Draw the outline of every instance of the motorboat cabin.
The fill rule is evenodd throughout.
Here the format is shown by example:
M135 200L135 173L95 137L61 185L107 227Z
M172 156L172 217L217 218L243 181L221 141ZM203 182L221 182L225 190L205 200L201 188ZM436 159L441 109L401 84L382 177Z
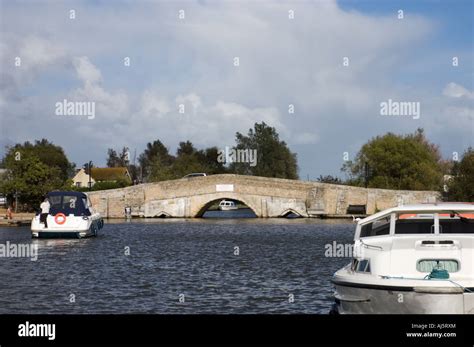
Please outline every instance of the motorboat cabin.
M474 203L439 203L394 207L358 221L356 228L352 262L335 273L332 280L335 287L335 302L333 313L342 313L355 314L359 313L412 314L447 314L474 313Z
M223 211L234 210L236 210L238 207L236 205L234 201L226 200L222 200L219 204L219 209Z

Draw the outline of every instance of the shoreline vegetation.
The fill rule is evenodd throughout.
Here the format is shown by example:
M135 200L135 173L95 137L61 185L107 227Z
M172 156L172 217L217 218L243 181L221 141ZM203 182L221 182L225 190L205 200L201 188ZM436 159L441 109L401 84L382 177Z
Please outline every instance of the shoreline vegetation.
M6 206L13 207L14 212L32 212L36 209L46 193L53 190L78 190L82 191L115 189L134 184L157 182L181 178L191 173L222 174L226 173L299 180L297 154L292 152L285 141L280 140L277 130L263 123L256 123L245 136L237 131L235 138L235 145L224 150L217 147L198 149L189 141L180 142L175 154L171 154L168 148L159 140L147 143L146 148L138 157L131 160L128 147L124 147L119 151L109 148L106 155L107 168L127 168L132 180L128 182L118 180L97 182L91 189L74 187L71 179L78 170L77 165L68 159L62 147L45 139L17 144L6 148L6 153L0 162L0 196L6 197ZM357 154L352 157L347 152L342 153L341 170L345 178L329 175L318 175L317 182L372 188L399 190L428 190L441 192L444 201L455 201L474 202L474 150L470 147L448 159L443 158L439 148L427 139L422 128L411 134L401 135L389 133L371 139L363 145ZM239 161L232 161L232 157L228 157L228 153L252 153L252 157L240 157ZM95 167L89 163L84 165L85 170Z

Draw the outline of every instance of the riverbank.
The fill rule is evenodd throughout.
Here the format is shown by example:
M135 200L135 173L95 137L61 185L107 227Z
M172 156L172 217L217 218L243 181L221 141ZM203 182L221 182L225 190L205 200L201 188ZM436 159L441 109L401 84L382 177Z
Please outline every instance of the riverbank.
M7 219L6 216L6 209L5 212L1 211L0 212L0 226L4 227L13 226L27 226L31 225L31 221L33 218L35 214L33 213L13 213L13 218L11 219Z
M14 215L14 219L6 219L3 215L0 219L0 227L9 227L30 226L32 220L34 216L34 213L19 213ZM313 219L325 219L344 220L356 218L364 218L368 215L359 215L355 216L349 215L321 215ZM239 218L239 216L236 217L232 216L227 216L225 212L219 211L219 209L210 209L207 211L213 211L211 212L218 213L211 216L205 216L202 218L196 218L197 220L202 219L217 219L221 218L224 219L235 218ZM134 217L132 218L134 221L141 220L153 220L157 218L153 218ZM122 217L120 218L103 218L106 220L111 220L109 221L118 220L126 220ZM281 217L277 218L262 218L265 219L296 219L294 218L288 218ZM248 208L241 208L234 211L244 210L248 210ZM173 219L178 220L183 218L171 218L166 219ZM245 218L250 218L254 216L245 216ZM296 217L297 220L301 217Z

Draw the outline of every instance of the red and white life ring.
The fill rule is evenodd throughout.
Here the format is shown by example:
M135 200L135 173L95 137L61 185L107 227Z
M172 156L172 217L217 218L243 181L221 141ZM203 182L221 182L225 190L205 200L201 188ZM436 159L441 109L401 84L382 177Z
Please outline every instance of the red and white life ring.
M61 225L65 223L66 221L66 217L63 213L59 213L55 215L54 218L55 223Z

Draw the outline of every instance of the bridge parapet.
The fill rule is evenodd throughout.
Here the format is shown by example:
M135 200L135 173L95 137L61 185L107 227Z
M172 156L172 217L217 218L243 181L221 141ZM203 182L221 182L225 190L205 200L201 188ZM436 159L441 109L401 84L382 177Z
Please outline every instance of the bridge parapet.
M240 201L253 210L258 217L275 217L282 216L290 212L306 217L321 215L345 215L349 205L365 205L368 214L401 204L431 202L436 201L440 197L438 192L428 191L402 191L379 189L370 189L340 185L273 178L226 174L201 177L187 178L139 185L118 189L92 192L88 193L95 209L106 217L113 218L123 218L125 207L132 207L132 216L153 217L163 216L176 217L199 217L209 205L222 199L232 199Z

